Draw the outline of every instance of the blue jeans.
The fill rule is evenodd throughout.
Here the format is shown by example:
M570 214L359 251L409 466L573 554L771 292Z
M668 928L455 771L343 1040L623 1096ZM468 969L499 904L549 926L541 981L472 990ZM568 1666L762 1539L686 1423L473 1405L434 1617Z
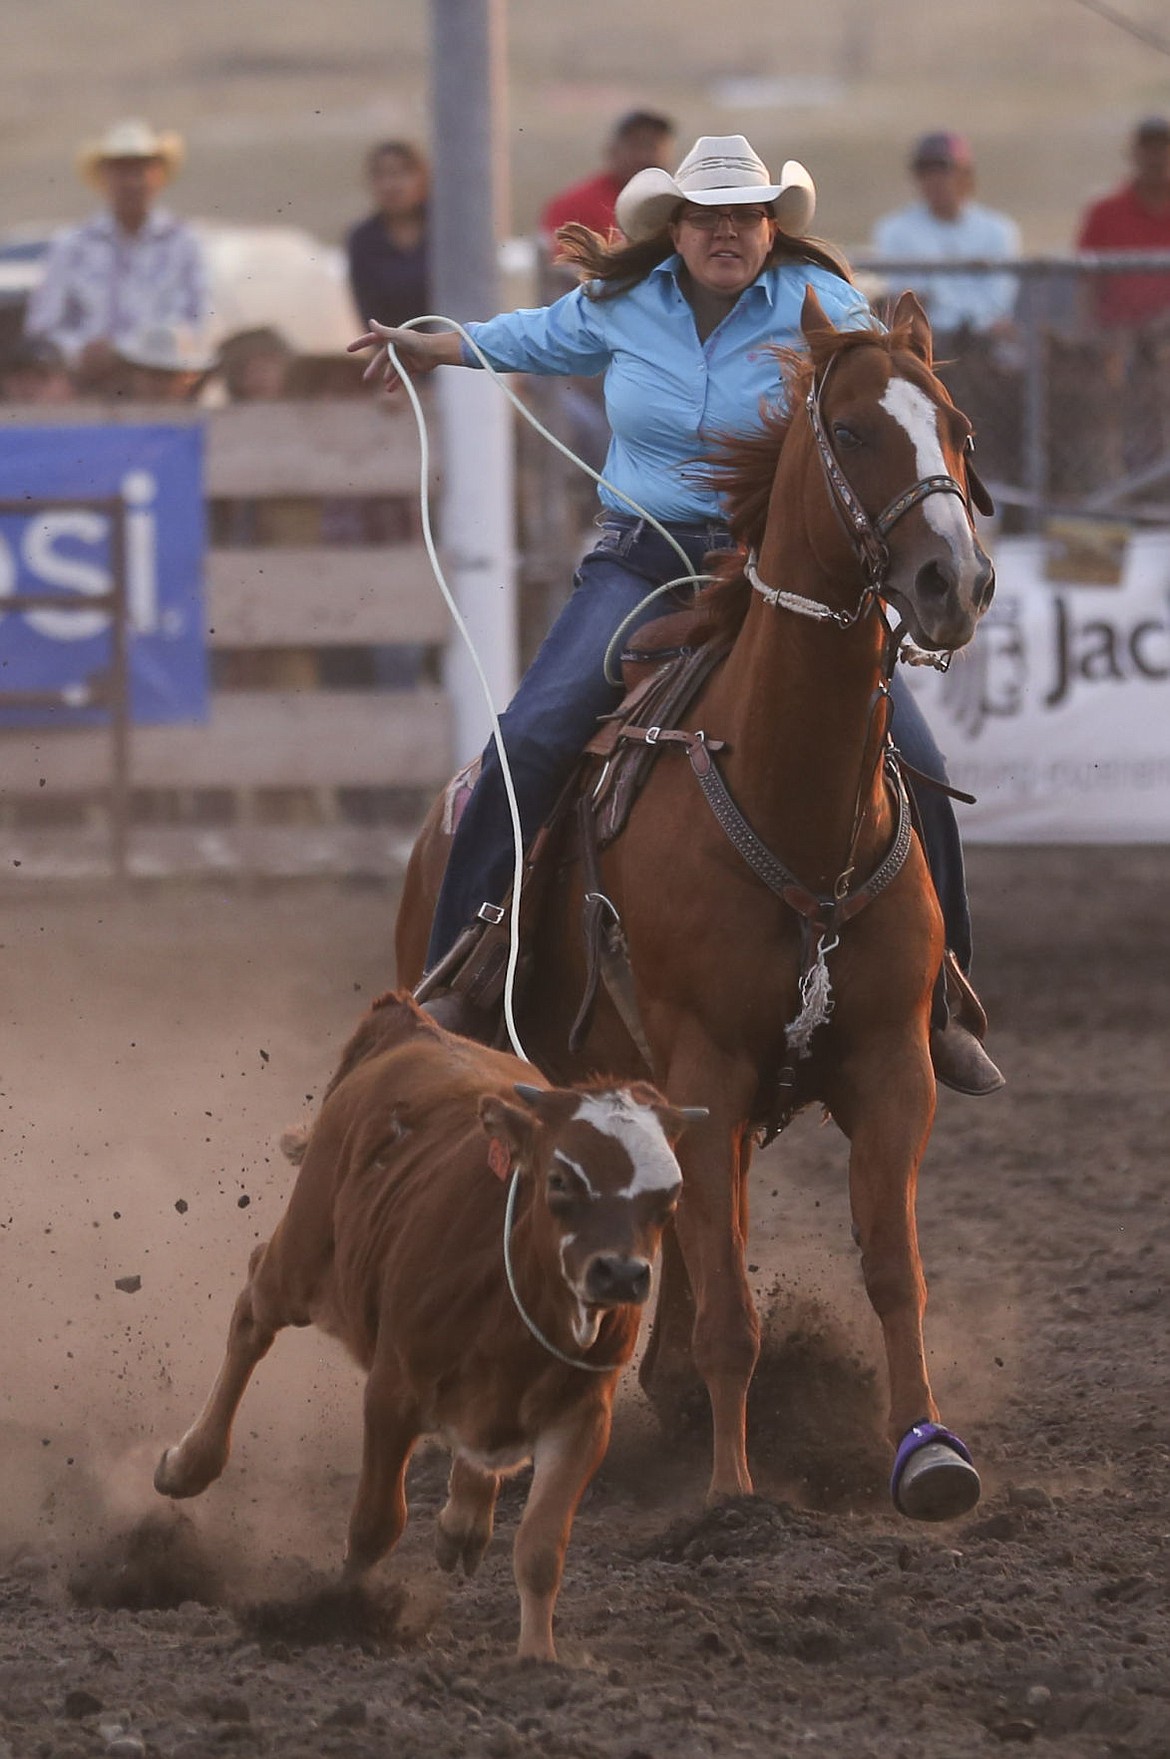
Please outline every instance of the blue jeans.
M500 721L517 797L526 848L552 810L600 716L617 709L624 692L604 679L603 658L616 630L652 589L684 573L678 555L646 521L606 512L600 542L581 560L572 592ZM485 903L500 903L512 879L514 856L510 817L494 739L484 750L481 774L456 831L435 912L426 964L431 970ZM932 790L923 790L920 800L930 865L947 924L947 940L965 970L970 960L970 928L960 844L950 800ZM894 678L894 737L910 764L945 780L944 760L910 691ZM668 527L699 573L706 554L736 547L724 524ZM652 599L627 628L627 633L676 607L673 594Z

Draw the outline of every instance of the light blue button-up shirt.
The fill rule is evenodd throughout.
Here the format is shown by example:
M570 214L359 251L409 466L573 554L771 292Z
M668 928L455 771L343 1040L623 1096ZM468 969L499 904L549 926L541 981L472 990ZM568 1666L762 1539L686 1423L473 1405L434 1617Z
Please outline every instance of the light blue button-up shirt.
M877 324L865 300L853 286L829 271L810 263L784 264L762 271L704 343L699 341L693 314L677 282L682 260L674 254L629 291L609 300L592 299L579 287L549 307L516 311L467 327L496 370L558 375L605 375L605 401L612 437L603 475L659 520L695 524L723 517L718 494L693 477L719 435L742 434L758 424L761 401L778 402L781 373L771 346L801 347L800 313L807 285L813 286L826 314L838 328L859 328ZM599 490L603 506L628 514L628 505L604 487ZM478 364L464 345L465 363Z

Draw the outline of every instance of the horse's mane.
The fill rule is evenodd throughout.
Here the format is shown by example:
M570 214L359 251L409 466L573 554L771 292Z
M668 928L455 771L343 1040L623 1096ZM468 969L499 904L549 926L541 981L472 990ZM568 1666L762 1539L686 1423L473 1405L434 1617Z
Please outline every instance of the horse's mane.
M910 352L910 327L908 323L885 332L868 329L840 331L819 347L817 367L805 351L777 346L771 349L777 360L781 397L760 407L760 426L743 434L718 436L712 457L694 470L693 476L719 491L737 550L715 560L711 569L717 580L702 591L697 602L705 613L700 631L702 638L734 638L751 603L751 589L743 572L746 551L761 548L771 494L780 456L795 413L802 407L815 373L839 356L864 347L879 347L892 356ZM924 369L918 355L910 355L921 373Z

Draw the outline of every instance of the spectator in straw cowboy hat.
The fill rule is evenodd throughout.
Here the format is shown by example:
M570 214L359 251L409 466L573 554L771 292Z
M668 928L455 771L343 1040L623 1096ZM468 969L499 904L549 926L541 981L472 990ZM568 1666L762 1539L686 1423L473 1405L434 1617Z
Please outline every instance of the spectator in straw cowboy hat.
M178 134L157 132L145 121L129 120L117 124L81 150L77 161L81 175L104 196L104 210L58 235L50 249L44 279L30 301L26 332L49 338L62 350L80 387L100 390L116 369L115 347L147 325L184 323L198 329L208 317L208 286L201 249L192 229L155 203L183 160L183 146Z

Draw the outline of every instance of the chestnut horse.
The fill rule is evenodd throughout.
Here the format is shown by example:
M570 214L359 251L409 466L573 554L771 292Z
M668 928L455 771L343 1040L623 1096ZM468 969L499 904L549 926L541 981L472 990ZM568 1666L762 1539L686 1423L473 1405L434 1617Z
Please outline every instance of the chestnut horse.
M661 1409L697 1368L708 1390L714 1427L711 1498L752 1492L746 1453L746 1397L759 1349L759 1325L746 1274L749 1164L754 1133L775 1110L776 1076L788 1084L786 1114L819 1100L848 1138L851 1207L867 1293L881 1323L888 1364L895 1505L908 1515L934 1519L962 1513L979 1497L979 1480L963 1442L939 1424L923 1351L925 1285L916 1236L915 1183L937 1103L928 1043L932 998L944 950L942 920L919 839L907 831L902 790L884 762L885 680L903 631L890 632L885 607L892 608L919 649L948 652L969 642L994 590L994 573L976 538L969 499L983 492L968 463L970 427L932 371L930 326L912 294L899 301L890 332L834 330L809 288L801 317L808 355L781 357L789 415L730 447L722 476L732 529L744 548L734 575L712 590L713 614L733 643L682 721L697 738L663 746L624 830L601 856L601 888L623 921L638 1008L659 1084L672 1101L709 1107L680 1150L684 1187L642 1380ZM568 1029L584 984L579 865L545 899L517 1017L528 1054L557 1081L590 1071L625 1077L646 1073L630 1035L603 992L579 1056L567 1052ZM437 806L415 845L398 920L399 980L417 982L447 841ZM731 798L721 823L697 783L714 770Z

